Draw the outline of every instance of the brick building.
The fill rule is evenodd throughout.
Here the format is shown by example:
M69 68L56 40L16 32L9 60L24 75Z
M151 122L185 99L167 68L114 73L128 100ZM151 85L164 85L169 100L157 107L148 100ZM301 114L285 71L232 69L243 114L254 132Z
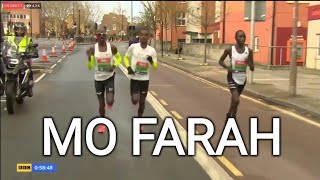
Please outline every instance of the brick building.
M186 40L186 28L187 22L186 24L187 16L186 18L187 12L187 10L188 6L187 1L178 1L176 2L180 3L179 8L177 14L177 25L178 26L174 27L174 23L171 23L168 27L166 32L165 26L163 29L163 37L164 41L168 41L171 42L171 46L174 48L177 47L178 42L185 42ZM161 28L158 23L156 33L157 34L156 39L157 41L161 41ZM156 1L156 3L162 2L160 1ZM176 31L177 29L177 33Z
M308 8L308 36L307 47L309 47L307 50L306 67L310 68L319 69L320 69L320 1L310 1L310 5Z
M281 65L286 65L290 63L290 48L286 47L291 46L292 42L291 36L292 34L294 1L256 1L256 11L255 34L254 60L258 63L262 64ZM237 1L232 2L226 1L221 1L221 14L222 20L220 23L221 34L220 43L231 44L235 43L235 32L240 29L245 30L247 37L246 44L250 44L250 30L251 8L251 1ZM299 1L298 38L298 60L297 58L298 65L303 65L306 57L306 49L303 48L306 46L308 26L308 1ZM225 14L223 10L223 9L225 9Z
M128 34L127 32L129 23L127 18L125 15L121 15L111 12L113 13L105 14L100 24L107 27L107 33L109 36L110 37L121 37L121 33L124 37Z
M21 2L17 1L11 2L12 1L8 1L4 2L1 2L1 13L3 16L7 16L8 20L8 21L15 22L22 22L26 24L27 25L28 33L31 34L31 32L34 37L36 33L40 33L41 27L41 9L26 9L25 7L25 3L38 3L41 1L27 1ZM7 22L3 21L3 24L5 32L8 30ZM29 21L31 24L31 26L29 26ZM3 15L6 14L8 15Z

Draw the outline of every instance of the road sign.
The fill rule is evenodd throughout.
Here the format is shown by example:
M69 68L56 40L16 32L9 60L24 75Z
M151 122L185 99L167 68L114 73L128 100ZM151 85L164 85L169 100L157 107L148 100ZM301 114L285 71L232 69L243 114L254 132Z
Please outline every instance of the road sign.
M25 3L25 9L41 9L41 3Z

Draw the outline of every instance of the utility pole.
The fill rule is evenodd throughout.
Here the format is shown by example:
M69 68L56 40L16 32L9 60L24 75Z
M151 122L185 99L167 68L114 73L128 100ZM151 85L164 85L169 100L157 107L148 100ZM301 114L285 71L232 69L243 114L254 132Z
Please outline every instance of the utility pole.
M250 41L250 47L252 50L254 54L254 43L255 35L254 37L255 33L255 1L252 1L251 4L251 20ZM248 79L248 83L251 84L253 83L253 72L249 70L248 77L249 75Z
M289 95L292 96L296 96L296 91L297 73L297 51L297 31L298 13L298 1L295 1L294 7L293 10L293 32L292 41L291 56L290 65L289 90Z
M123 11L121 11L121 22L122 26L121 31L121 39L123 42Z
M131 1L131 27L133 26L133 1ZM132 36L132 30L133 32L132 27L130 30L130 39Z
M80 22L80 9L78 10L79 12L79 20L77 25L78 27L78 35L80 36L81 35Z
M133 23L133 1L131 1L131 23Z
M32 19L32 7L30 10L30 20L31 20L30 24L31 22L30 26L30 30L31 34L30 37L32 37L32 24L33 26Z
M72 2L73 4L73 37L75 33L74 22L75 24L75 20L74 13L75 15L74 10L74 1Z

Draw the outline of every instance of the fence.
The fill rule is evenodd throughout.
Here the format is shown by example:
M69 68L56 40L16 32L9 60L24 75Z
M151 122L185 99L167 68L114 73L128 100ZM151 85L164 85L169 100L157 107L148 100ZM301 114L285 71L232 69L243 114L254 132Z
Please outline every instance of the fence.
M93 36L75 36L75 40L74 38L76 44L80 44L80 45L82 44L84 45L89 44L94 44L96 41Z
M291 60L291 53L292 47L288 46L265 46L259 45L261 46L257 46L254 50L254 60L260 64L269 65L273 65L280 66L289 65ZM298 44L297 49L297 65L299 66L311 68L318 69L320 68L320 52L319 47L304 47ZM273 54L271 58L271 56L272 52Z

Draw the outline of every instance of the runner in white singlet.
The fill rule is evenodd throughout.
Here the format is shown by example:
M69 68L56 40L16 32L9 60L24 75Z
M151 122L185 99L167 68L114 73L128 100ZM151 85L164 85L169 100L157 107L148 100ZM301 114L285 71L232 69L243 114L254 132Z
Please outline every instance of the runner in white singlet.
M130 84L131 99L133 104L139 104L138 113L138 117L142 117L145 107L145 101L147 96L149 84L149 77L151 66L155 69L158 67L157 62L157 55L155 49L147 44L149 39L149 34L147 29L141 29L140 34L140 43L136 43L131 45L127 51L124 57L124 61L131 79ZM143 130L142 125L140 128L141 132Z
M231 103L229 111L227 114L227 118L232 117L236 118L237 110L239 104L239 100L246 83L247 76L246 74L247 66L249 66L251 71L254 71L253 54L252 50L245 46L246 35L243 30L238 30L235 35L236 42L237 44L225 50L218 63L223 67L228 70L227 78L229 87L231 94ZM224 61L228 55L231 59L229 67L224 62Z
M111 109L114 102L114 83L115 73L114 69L121 63L121 56L117 50L115 46L106 41L105 29L101 26L97 31L96 36L98 42L92 47L87 50L88 59L88 63L87 65L89 69L93 69L94 71L95 86L96 92L99 102L99 114L101 117L105 117L105 101L106 101L109 109ZM106 128L104 125L100 125L98 131L100 133L104 133ZM106 98L104 97L106 93Z

